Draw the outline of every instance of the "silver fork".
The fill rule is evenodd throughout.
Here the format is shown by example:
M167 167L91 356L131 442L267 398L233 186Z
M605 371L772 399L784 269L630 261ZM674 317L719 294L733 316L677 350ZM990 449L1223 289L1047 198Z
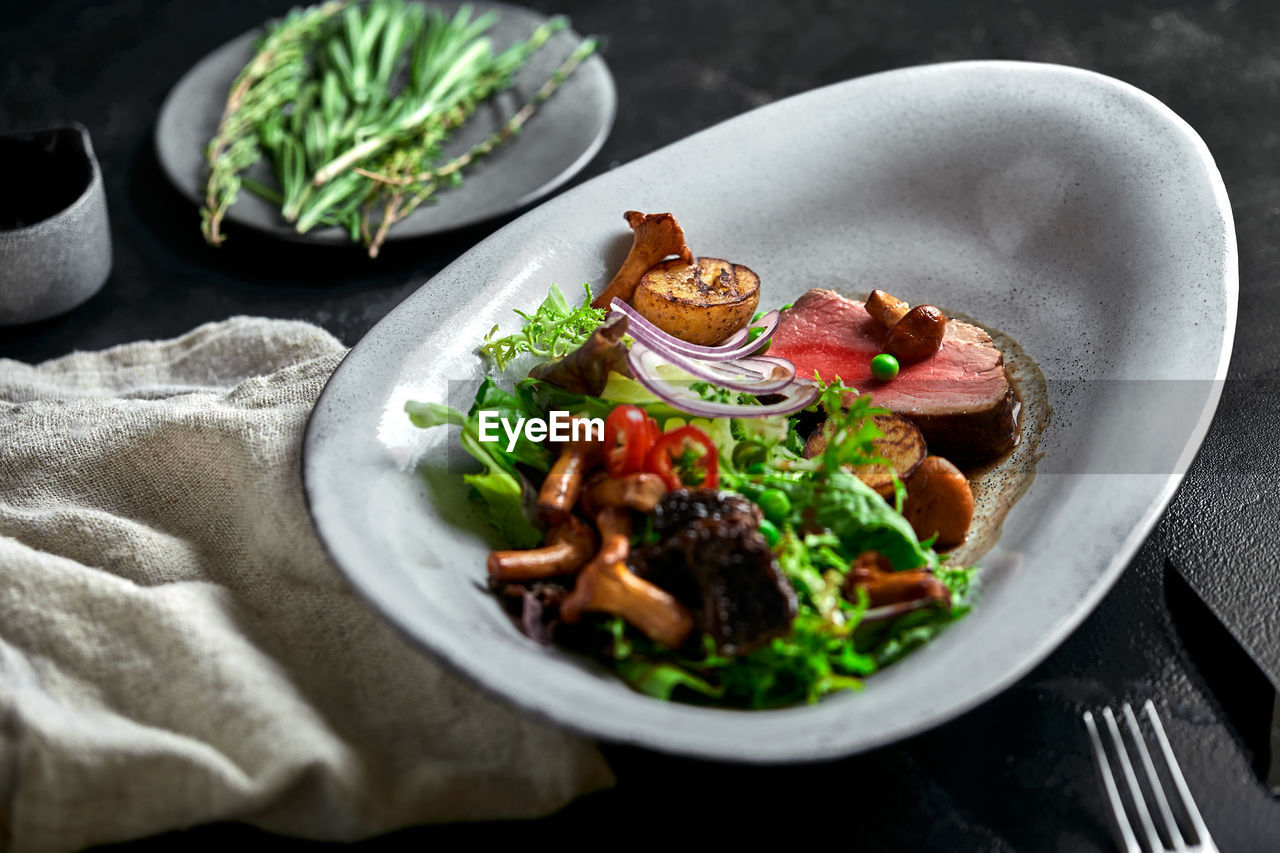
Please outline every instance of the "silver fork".
M1111 812L1113 827L1126 853L1144 853L1137 836L1140 831L1152 853L1171 853L1178 850L1187 853L1218 853L1192 797L1151 700L1147 700L1143 707L1164 760L1186 827L1192 831L1192 839L1184 835L1175 818L1131 706L1125 702L1122 712L1138 762L1142 765L1155 809L1164 827L1166 842L1157 830L1148 803L1134 769L1130 754L1111 707L1104 708L1101 713L1120 772L1124 779L1138 826L1136 830L1126 810L1093 713L1087 710L1083 716Z

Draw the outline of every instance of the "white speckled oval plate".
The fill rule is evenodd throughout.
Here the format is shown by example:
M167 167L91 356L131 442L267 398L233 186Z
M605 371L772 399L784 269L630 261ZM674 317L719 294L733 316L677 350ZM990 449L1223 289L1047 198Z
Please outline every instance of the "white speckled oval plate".
M1082 621L1117 578L1166 505L1208 427L1225 374L1234 330L1238 282L1234 228L1223 184L1207 149L1191 128L1155 99L1117 80L1065 66L968 61L892 71L812 91L745 114L620 168L535 209L478 245L395 309L358 344L333 377L312 415L304 450L305 485L316 526L333 559L370 603L422 647L480 685L536 715L592 736L708 758L762 762L823 759L864 750L920 731L976 706L1030 670ZM493 543L449 460L456 430L414 431L401 411L406 398L445 399L450 381L464 406L483 371L473 349L493 324L513 325L510 308L534 306L554 281L570 292L584 281L602 286L630 243L621 213L627 209L676 212L696 251L745 262L761 275L767 305L786 303L811 286L861 292L881 285L906 298L955 308L1013 336L1036 359L1048 380L1054 422L1041 442L1039 472L983 563L981 595L973 612L929 645L869 679L863 692L831 696L816 705L763 712L728 711L664 703L633 692L590 661L527 641L483 588L485 555Z

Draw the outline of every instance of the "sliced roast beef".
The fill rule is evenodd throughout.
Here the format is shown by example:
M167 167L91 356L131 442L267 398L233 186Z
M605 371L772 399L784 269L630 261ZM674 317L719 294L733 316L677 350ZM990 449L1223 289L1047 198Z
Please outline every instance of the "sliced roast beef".
M872 378L871 359L882 351L886 330L868 314L862 302L848 299L831 290L809 290L783 313L768 354L792 360L800 377L842 378L845 384L872 395L875 403L913 421L920 429L932 453L944 456L959 465L977 465L995 460L1013 448L1019 441L1016 398L1005 373L1003 355L985 331L971 324L949 319L941 349L933 356L916 364L903 365L897 377L885 383Z

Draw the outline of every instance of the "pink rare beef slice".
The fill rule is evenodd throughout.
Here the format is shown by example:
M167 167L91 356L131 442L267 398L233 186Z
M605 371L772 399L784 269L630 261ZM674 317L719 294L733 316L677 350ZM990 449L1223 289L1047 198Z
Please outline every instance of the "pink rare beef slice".
M874 403L915 422L923 434L932 453L946 457L959 465L981 465L1007 454L1019 441L1016 397L1005 373L1003 355L983 329L955 319L948 320L942 346L934 356L913 364L903 365L897 377L884 383L872 377L871 359L883 350L886 329L868 313L862 302L848 299L833 291L814 289L801 296L783 315L768 354L792 360L799 378L842 379L846 385L872 395Z

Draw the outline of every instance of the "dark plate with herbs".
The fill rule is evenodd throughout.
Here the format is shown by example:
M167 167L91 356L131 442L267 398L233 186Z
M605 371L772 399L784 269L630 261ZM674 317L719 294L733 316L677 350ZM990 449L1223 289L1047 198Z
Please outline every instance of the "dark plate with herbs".
M520 209L554 191L587 165L608 136L616 111L616 90L604 61L594 52L583 60L507 141L462 168L460 185L441 179L432 195L387 230L384 240L420 237L470 225ZM154 136L160 165L173 184L197 205L205 205L209 166L205 150L217 133L233 81L254 55L255 45L263 30L243 34L203 58L173 87L162 108ZM451 129L435 163L450 163L491 139L528 104L538 100L539 93L584 43L584 38L566 27L555 29L513 74L510 86L484 99L461 126ZM224 215L232 233L238 225L286 239L312 243L339 244L361 240L361 234L314 217L304 234L282 215L282 206L242 186ZM497 18L486 32L495 54L530 36L540 27L559 26L562 22L523 8L483 0L467 4L451 2L424 4L425 11L438 10L449 19L465 5L471 8L472 20L492 11ZM279 192L282 183L265 157L245 172L246 183ZM367 244L375 235L387 201L382 197L363 241ZM376 75L380 57L376 46L367 58L371 76ZM402 68L392 78L392 93L399 91L407 72Z
M402 633L476 684L537 716L595 737L718 760L765 762L818 760L856 753L923 731L977 706L1029 671L1079 625L1113 584L1163 511L1208 428L1230 360L1238 289L1234 229L1221 177L1200 138L1163 104L1125 83L1078 69L1031 63L963 62L896 70L809 92L740 116L593 180L538 207L483 241L391 312L360 341L329 381L310 419L303 450L304 487L320 539L355 588ZM815 286L855 293L889 285L903 298L959 310L1015 338L1046 376L1053 420L1038 444L1035 478L1007 514L997 539L980 559L972 611L929 643L867 678L862 688L768 711L715 708L645 696L592 657L536 643L519 630L487 587L486 557L505 543L485 521L459 474L476 470L458 445L457 428L417 429L404 412L408 400L443 402L465 411L489 372L476 350L493 327L519 328L511 309L536 307L553 283L576 295L585 281L598 292L618 267L631 239L621 214L627 209L676 212L691 246L750 267L761 279L761 308L785 305Z

